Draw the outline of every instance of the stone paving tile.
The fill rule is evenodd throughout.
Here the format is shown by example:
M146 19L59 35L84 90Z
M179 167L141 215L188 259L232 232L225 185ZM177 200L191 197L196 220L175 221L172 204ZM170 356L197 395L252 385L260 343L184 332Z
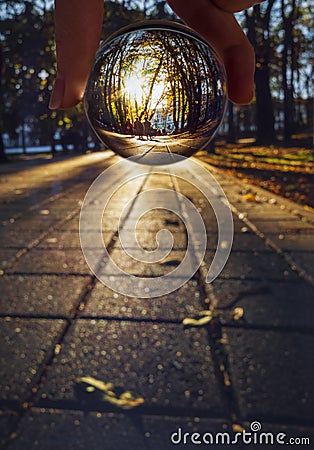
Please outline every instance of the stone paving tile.
M48 237L41 241L37 248L50 249L81 249L80 234L74 231L60 231L58 230L50 233ZM90 231L82 234L83 239L84 237L84 246L91 248L97 248L101 250L103 249L103 244L100 249L96 246L96 242L95 238L99 235L95 232ZM105 245L107 246L111 240L114 233L112 231L111 233L107 232L108 233L103 233L103 240Z
M198 282L195 280L190 280L180 288L172 293L162 297L150 299L143 299L128 297L114 292L98 281L86 300L86 306L80 315L85 316L123 318L162 320L169 320L180 321L187 317L195 316L205 306L201 304L200 293L198 287Z
M115 262L115 264L128 274L135 275L140 277L144 276L160 277L169 274L180 267L181 272L170 276L177 277L185 277L188 279L193 275L197 268L193 261L193 255L188 254L186 251L172 250L167 257L167 249L163 252L166 256L156 263L152 262L144 262L144 260L149 261L150 256L157 257L151 254L146 255L141 251L137 249L130 249L114 248L110 254L111 259ZM181 263L185 257L184 267Z
M90 275L91 272L80 249L70 250L55 250L37 249L35 248L21 257L14 265L10 271L14 272L31 273L63 274L74 273L86 275ZM101 258L102 253L100 251L98 257Z
M4 448L5 441L6 441L16 428L18 420L18 414L13 412L9 412L1 411L0 409L0 448Z
M69 411L42 410L40 411L35 409L23 418L17 431L16 437L9 446L7 450L55 450L59 449L74 450L84 450L88 449L95 450L147 450L145 443L145 437L143 432L133 418L120 414L110 414L92 413L84 414L79 412Z
M274 252L271 248L266 245L265 241L252 232L244 225L243 227L243 231L239 233L235 231L233 238L232 251L236 251L238 250L242 251L263 252Z
M44 386L40 390L41 401L69 402L77 405L88 404L94 409L96 400L106 408L106 404L80 386L78 377L89 376L108 382L124 390L128 390L145 399L145 406L176 408L196 408L210 410L215 416L224 417L224 408L219 385L216 379L205 330L184 329L181 325L144 323L138 322L95 320L80 319L65 337L60 354L55 357Z
M153 231L158 230L165 228L174 233L177 232L185 232L185 227L183 223L180 218L173 214L156 214L155 210L150 213L145 214L139 221L138 218L127 218L123 225L123 228L130 230L136 229L141 230Z
M106 273L103 269L100 269L97 274L100 281L115 292L132 297L148 299L157 298L168 293L180 288L182 286L187 282L187 277L175 277L170 275L167 279L167 284L160 285L158 278L156 283L155 277L151 276L146 277L134 276L128 274L124 275L114 275Z
M274 251L266 245L265 241L252 232L250 230L244 223L239 232L234 232L233 237L231 251L235 251L240 250L240 251L267 252ZM215 230L211 230L207 228L206 232L207 236L207 242L206 249L216 251L218 243L218 234ZM203 235L198 233L193 233L193 237L198 245L203 241ZM226 245L231 245L224 240L223 239L222 244L223 248L226 248Z
M80 240L79 233L71 231L61 231L57 230L52 232L44 239L40 242L37 248L52 249L81 249ZM90 234L94 236L94 232Z
M142 215L148 214L153 215L153 213L158 214L167 214L174 217L174 218L178 218L178 214L176 214L180 212L180 201L177 193L171 189L166 192L167 198L166 198L161 190L148 191L145 187L137 198L129 211L129 218L138 218Z
M87 283L90 281L88 277L84 277L43 275L34 276L20 275L17 276L11 275L0 277L0 290L1 294L0 303L0 315L32 315L47 316L51 315L60 316L70 316L77 304Z
M40 219L45 220L63 220L71 211L79 208L81 206L77 205L71 209L69 206L66 208L55 207L54 203L49 203L41 205L37 210L37 208L28 214L24 215L17 220L25 221L24 220L28 221Z
M304 233L300 234L290 233L267 233L266 237L279 246L282 250L292 252L296 252L300 251L305 252L314 252L314 233L307 233L309 234Z
M276 204L279 202L273 201L263 202L246 201L242 198L238 196L237 201L233 202L236 207L243 210L244 208L247 212L247 218L258 218L262 220L264 217L266 220L273 219L280 219L284 220L291 219L296 217L284 206Z
M272 233L276 231L279 233L292 232L296 233L309 230L313 230L313 226L310 225L306 222L301 221L296 219L297 220L289 220L291 221L285 220L286 221L280 220L270 220L266 221L264 220L254 219L254 224L259 230L265 233L269 232Z
M0 349L0 400L18 401L21 405L32 392L32 386L38 375L38 372L48 354L52 349L57 337L61 332L66 322L62 320L30 319L14 319L6 318L0 320L0 339L2 343Z
M273 280L282 280L295 281L299 278L295 271L293 271L285 260L279 255L274 252L270 253L261 252L257 251L253 252L231 251L229 258L219 277L224 279L233 278L248 279ZM208 268L213 258L213 252L207 252L204 260L205 264L204 266Z
M58 231L66 231L70 232L75 231L73 232L79 233L79 217L76 217L63 224L58 227ZM102 226L104 232L115 232L116 228L113 222L111 221L107 221L109 222L103 224L103 228ZM91 222L89 225L88 229L85 230L93 232L98 230L98 226L95 222Z
M278 208L277 209L270 205L268 207L263 205L258 208L250 208L247 213L246 217L250 220L254 222L257 220L261 222L265 222L266 223L270 221L275 222L279 222L283 224L286 222L290 223L296 219L296 217L292 215L289 211L285 210L283 211Z
M14 261L17 251L17 249L7 248L0 250L0 269L4 269L5 267L9 265Z
M314 276L314 249L313 252L309 253L310 252L293 252L292 257L295 263L303 270L308 274Z
M132 257L127 254L123 249L113 249L110 255L111 258L118 267L122 270L128 274L139 276L141 277L150 276L152 275L152 268L153 264L146 263L140 261L141 256L141 252L137 250L132 250Z
M173 189L173 184L171 176L166 174L161 174L159 173L157 174L151 173L145 184L145 190L162 188L169 189ZM154 167L152 170L154 171Z
M203 211L199 211L205 224L206 230L206 231L211 233L213 232L217 232L218 228L218 226L216 218L212 218L206 214L203 213ZM235 233L243 233L249 232L251 231L249 227L240 219L235 215L233 214L232 219L233 217L233 228ZM219 224L219 228L223 231L225 227L229 227L229 219L227 220L222 221L222 219ZM197 228L195 231L198 231ZM193 229L194 230L194 226Z
M215 280L212 284L213 291L218 301L218 308L225 308L224 321L235 325L233 318L233 309L241 306L244 310L244 318L237 324L241 325L243 323L250 326L285 327L294 327L314 329L313 319L314 315L314 287L304 282L293 283L287 282L279 282L275 283L250 281L244 280Z
M138 242L138 245L145 249L150 250L154 250L157 246L156 238L157 232L142 232L136 232L136 238ZM183 232L176 232L172 234L174 241L172 249L177 250L182 250L186 249L187 245L187 234ZM134 241L134 233L129 230L126 234L125 244L124 242L123 247L126 248L134 248L134 246L129 244ZM121 242L119 238L117 238L115 245L116 248L121 248L122 246ZM159 248L164 248L165 244L163 240L159 238Z
M60 220L65 217L60 218L60 219L48 216L24 216L18 219L12 223L7 224L5 227L7 232L14 232L19 233L17 232L23 233L24 230L31 230L34 232L32 233L46 231L50 228L49 227L53 226Z
M0 212L0 222L1 224L6 223L10 221L10 219L15 218L15 217L20 215L21 213L21 209L15 202L12 204L4 202L3 201L2 203L0 199L0 207L1 207Z
M81 207L83 199L81 194L76 193L76 186L73 190L73 186L69 191L63 191L60 197L55 198L57 199L52 199L52 201L48 201L43 204L40 209L45 209L46 207L52 212L63 212L67 211L68 212L76 209ZM86 187L87 189L87 184Z
M35 233L33 231L26 230L20 231L21 230L15 231L9 231L9 228L3 227L0 231L0 253L2 254L4 248L20 249L25 247L35 239L41 232Z
M228 341L227 348L229 356L229 368L231 376L231 381L239 407L241 418L245 420L261 418L270 422L277 419L301 422L313 420L314 400L314 388L312 376L314 365L313 359L314 349L314 337L299 333L258 330L231 329L225 328L223 334Z

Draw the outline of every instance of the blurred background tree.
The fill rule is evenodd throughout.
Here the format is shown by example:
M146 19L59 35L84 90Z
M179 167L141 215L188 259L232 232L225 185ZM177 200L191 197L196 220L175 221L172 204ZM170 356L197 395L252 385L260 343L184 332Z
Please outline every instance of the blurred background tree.
M255 98L251 105L243 106L229 105L225 121L219 132L230 142L235 142L240 138L256 138L256 143L268 145L282 139L288 146L294 134L310 132L313 118L313 111L311 83L313 72L311 64L312 20L312 12L309 0L267 0L267 1L237 15L256 52ZM15 1L1 1L0 9L0 159L5 160L5 148L20 146L26 151L28 146L49 145L54 152L57 140L61 141L61 137L69 131L79 133L82 140L91 133L83 113L82 105L69 111L50 111L47 106L56 71L53 29L53 0L17 0ZM150 18L178 20L172 12L164 0L111 0L105 2L103 38L120 28L133 22Z

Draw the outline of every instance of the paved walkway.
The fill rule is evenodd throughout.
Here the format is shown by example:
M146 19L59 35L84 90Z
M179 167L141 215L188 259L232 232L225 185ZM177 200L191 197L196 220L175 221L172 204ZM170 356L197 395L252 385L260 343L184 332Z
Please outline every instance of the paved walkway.
M208 234L207 250L204 262L192 279L175 292L156 299L131 298L114 292L102 285L91 272L82 255L79 238L79 215L84 196L95 177L119 159L110 152L73 157L24 161L1 166L0 200L1 204L0 350L1 448L8 449L156 450L177 448L226 448L227 444L213 445L193 443L216 433L250 432L250 422L259 421L264 432L286 433L286 439L308 437L314 442L314 313L314 274L313 263L314 213L257 187L241 182L204 163L223 187L232 207L235 231L233 249L224 270L210 286L203 282L217 243L217 227L213 211L200 192L183 179L191 176L187 165L182 179L177 180L167 174L140 177L123 186L112 199L103 221L103 237L112 258L129 273L148 277L166 274L181 261L187 242L185 227L175 214L162 210L146 214L139 224L138 240L147 250L154 249L156 232L163 226L173 232L174 246L170 257L162 263L150 265L134 261L125 255L117 234L117 224L121 209L136 194L151 189L165 188L178 190L196 205L205 221ZM126 230L133 227L140 203L131 203L124 225ZM266 444L237 444L233 448L269 448ZM126 166L126 173L132 178L132 166ZM134 400L138 407L126 409ZM111 384L98 384L84 377ZM91 225L91 243L95 231ZM126 281L117 279L117 287ZM183 322L187 317L194 321Z

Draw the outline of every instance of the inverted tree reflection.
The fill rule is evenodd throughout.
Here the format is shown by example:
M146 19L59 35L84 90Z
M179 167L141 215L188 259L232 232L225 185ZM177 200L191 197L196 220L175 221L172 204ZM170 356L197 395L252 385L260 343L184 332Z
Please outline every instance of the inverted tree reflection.
M89 96L88 107L90 116L94 117L101 129L121 134L129 134L130 130L127 124L147 120L151 123L154 130L162 135L189 135L198 132L204 135L215 127L224 107L225 86L221 74L221 66L211 52L202 42L185 35L162 30L140 30L118 37L101 53L93 71L99 75L92 80L92 91Z

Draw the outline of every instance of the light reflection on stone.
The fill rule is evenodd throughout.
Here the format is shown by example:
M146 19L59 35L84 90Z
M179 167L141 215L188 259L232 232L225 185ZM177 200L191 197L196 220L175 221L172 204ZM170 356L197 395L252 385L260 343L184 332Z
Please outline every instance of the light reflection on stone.
M174 23L160 22L144 22L127 28L114 35L100 47L90 76L85 94L85 109L90 122L99 137L107 147L124 157L139 155L139 161L145 155L157 152L173 153L189 156L207 144L215 133L222 120L226 103L226 78L223 66L213 49L189 28Z

